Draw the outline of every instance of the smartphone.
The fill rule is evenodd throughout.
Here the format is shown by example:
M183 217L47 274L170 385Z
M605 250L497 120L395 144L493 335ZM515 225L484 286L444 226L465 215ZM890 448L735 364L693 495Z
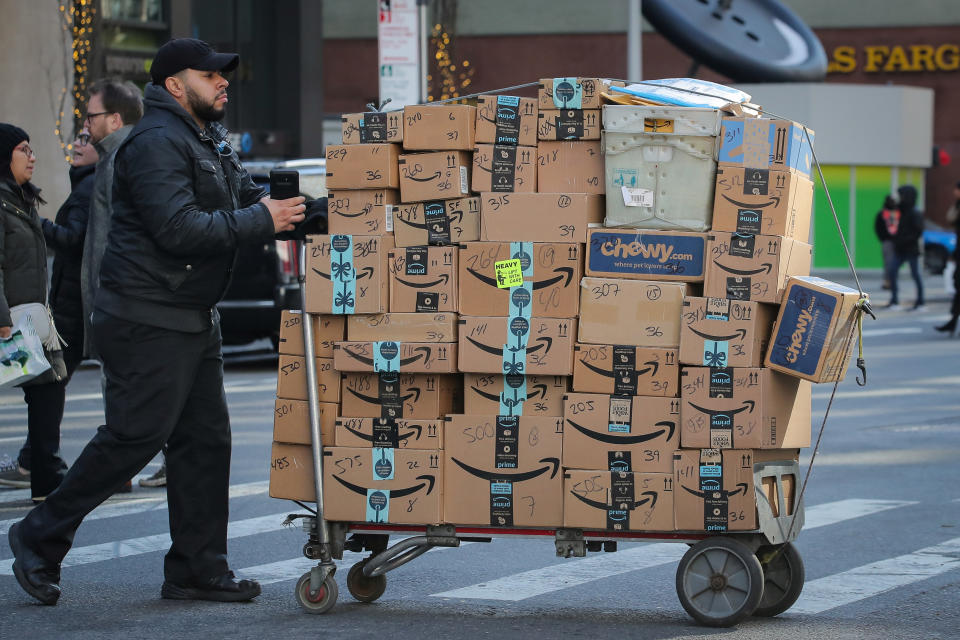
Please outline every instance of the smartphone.
M270 170L270 198L274 200L282 200L300 196L299 181L299 172L294 170Z

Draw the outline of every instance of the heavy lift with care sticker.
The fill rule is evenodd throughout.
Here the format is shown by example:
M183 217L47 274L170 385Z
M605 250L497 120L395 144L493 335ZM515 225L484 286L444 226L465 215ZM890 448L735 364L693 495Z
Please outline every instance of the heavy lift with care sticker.
M406 525L327 521L324 517L323 443L321 438L313 321L302 321L316 500L315 508L297 501L310 514L290 514L285 525L300 519L309 538L302 550L306 557L319 562L296 582L296 599L306 612L320 614L330 611L338 600L335 560L342 560L344 551L369 552L369 556L350 567L346 582L350 594L360 602L372 603L383 595L387 586L386 574L437 547L459 547L462 542L490 542L495 538L552 538L559 558L584 557L589 552L615 552L619 542L684 542L690 547L680 560L676 574L676 591L683 608L702 625L729 627L749 616L775 616L789 609L799 597L804 583L804 565L793 543L804 524L804 494L839 381L835 382L799 492L790 490L787 479L799 478L799 463L792 460L751 463L759 527L746 532L708 531L643 532L562 528L524 528L443 525ZM855 322L847 336L846 348L859 336L858 385L866 385L866 373L862 349L862 313L874 316L858 279L815 152L813 157L860 295ZM700 464L699 480L710 522L710 514L725 514L727 492L718 489L717 467ZM535 85L531 83L484 93L497 93ZM304 300L304 274L300 274L301 295ZM390 535L402 538L391 546ZM812 137L804 130L812 152Z

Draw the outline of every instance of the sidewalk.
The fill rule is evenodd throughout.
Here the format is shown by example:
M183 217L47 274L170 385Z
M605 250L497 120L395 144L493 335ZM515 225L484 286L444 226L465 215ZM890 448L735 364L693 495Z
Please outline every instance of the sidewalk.
M861 286L865 292L869 294L872 305L876 308L882 307L889 301L889 292L882 288L882 269L865 269L857 271ZM952 299L952 294L948 294L944 288L944 278L942 274L934 275L924 272L923 281L926 304L944 303L949 304ZM909 272L909 268L905 265L899 275L899 293L900 303L905 306L912 305L915 297L915 286ZM821 269L812 271L812 275L836 282L857 289L852 272L848 269Z

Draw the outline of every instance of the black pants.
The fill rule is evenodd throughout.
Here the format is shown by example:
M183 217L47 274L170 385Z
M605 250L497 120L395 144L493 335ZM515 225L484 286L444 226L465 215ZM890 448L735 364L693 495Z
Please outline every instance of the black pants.
M63 414L65 397L65 381L26 386L22 388L28 408L28 433L27 444L20 454L20 464L31 471L31 492L33 497L44 497L52 493L61 483L66 473L67 466L59 454L60 442L60 426Z
M37 553L50 562L60 562L71 547L74 535L83 518L142 468L168 443L167 465L169 517L172 545L165 558L164 573L166 580L180 584L216 577L228 571L226 547L231 436L223 383L223 366L219 323L202 333L186 333L131 323L96 310L93 319L93 337L104 366L107 383L105 400L106 420L72 466L59 489L28 514L23 523L23 537Z

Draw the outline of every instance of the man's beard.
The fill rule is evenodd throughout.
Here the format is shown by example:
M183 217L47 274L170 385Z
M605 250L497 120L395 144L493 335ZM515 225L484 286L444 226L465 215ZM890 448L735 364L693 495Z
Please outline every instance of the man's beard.
M204 103L201 97L188 86L185 86L187 100L189 105L197 117L207 122L217 122L223 119L225 115L225 107L217 109L215 105L219 95L210 103Z

